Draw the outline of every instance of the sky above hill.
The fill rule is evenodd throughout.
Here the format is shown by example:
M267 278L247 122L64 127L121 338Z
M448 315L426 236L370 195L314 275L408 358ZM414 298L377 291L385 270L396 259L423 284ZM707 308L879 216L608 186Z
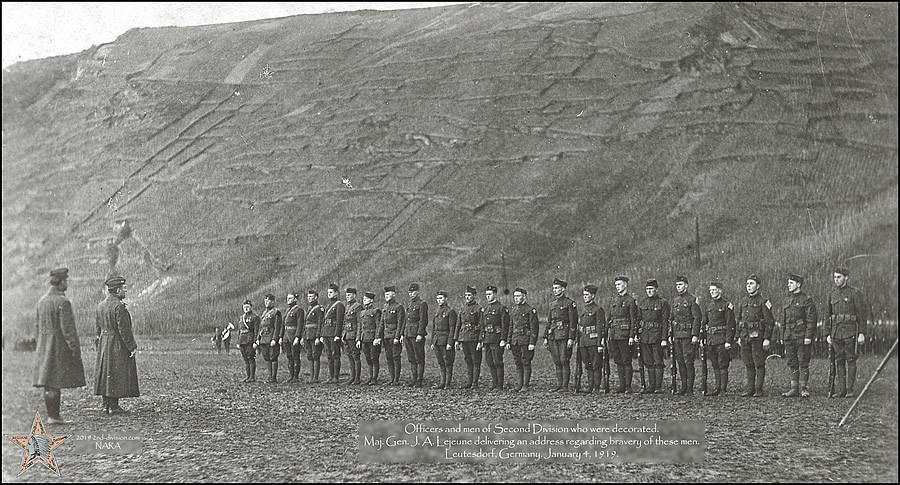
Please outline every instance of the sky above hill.
M129 29L139 27L182 26L236 22L297 15L368 9L385 10L432 7L466 2L322 2L318 3L270 2L251 3L247 2L148 2L144 3L128 2L72 2L66 3L2 2L2 68L20 61L76 53L95 45L111 42Z

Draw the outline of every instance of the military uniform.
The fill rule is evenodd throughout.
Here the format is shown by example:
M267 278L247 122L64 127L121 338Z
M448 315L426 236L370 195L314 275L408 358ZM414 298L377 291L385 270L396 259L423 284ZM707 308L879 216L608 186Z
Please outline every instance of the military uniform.
M384 337L383 346L387 364L391 377L390 385L399 385L401 373L401 354L402 348L399 342L402 329L401 322L405 321L405 308L393 299L384 304L381 314L382 322L382 330Z
M532 371L532 362L534 355L533 347L529 351L529 346L535 346L539 335L539 322L536 310L526 302L514 306L511 315L510 345L517 371L518 380L516 390L523 393L529 388Z
M49 422L60 422L61 394L60 389L81 387L86 385L79 338L76 327L71 304L65 294L63 282L68 278L68 268L60 268L50 272L51 278L51 288L39 301L37 306L36 333L36 360L33 372L33 387L44 387L44 396Z
M607 313L610 337L609 345L613 359L616 364L619 381L617 393L632 392L632 377L633 373L632 362L632 353L629 339L634 338L640 316L635 299L626 292L616 296L612 301L610 309Z
M807 388L809 377L810 347L803 339L811 339L815 336L817 316L816 308L812 299L801 290L790 294L783 304L783 319L784 325L783 336L787 365L791 372L791 390L783 394L784 397L795 397L799 395L805 397L809 395Z
M325 313L321 332L320 336L324 345L324 351L329 363L329 379L326 383L338 383L339 379L341 363L342 345L341 334L343 330L346 308L341 300L336 297L330 300L329 307Z
M301 369L301 355L304 325L305 325L305 313L298 303L292 302L286 310L284 318L284 333L282 341L282 349L288 360L290 379L286 382L298 382Z
M832 289L828 296L825 315L825 334L831 337L831 345L834 350L838 384L837 395L842 397L853 394L857 370L856 362L858 355L856 347L858 335L866 333L870 309L863 292L845 283L842 287L836 287ZM836 273L842 273L840 268Z
M483 311L483 328L482 339L485 358L492 375L492 384L491 389L504 389L504 367L503 356L505 348L500 346L500 342L508 340L510 318L508 309L497 300L485 305Z
M467 384L462 388L466 389L474 387L478 387L482 357L482 350L480 347L482 335L482 328L483 308L474 300L465 304L460 313L460 323L457 328L457 332L456 341L460 343L462 348L467 368Z
M703 313L701 327L705 330L708 353L708 357L711 361L715 377L716 389L708 394L713 396L724 395L727 391L727 387L729 378L728 373L731 355L725 347L726 342L730 348L734 343L736 324L733 304L721 296L719 298L711 300L707 303Z
M359 331L359 315L363 309L362 305L354 300L347 305L345 313L342 336L342 340L347 350L347 354L349 359L351 375L346 384L350 385L361 383L361 371L360 348L356 347L356 342Z
M602 376L602 354L600 349L606 339L608 329L604 310L594 300L584 305L578 318L577 351L581 354L581 359L587 371L588 388L586 392L590 393L601 388Z
M99 340L96 368L95 395L101 395L104 399L104 409L108 408L110 413L122 412L118 405L118 399L125 397L136 397L140 396L135 358L130 354L138 349L132 331L132 319L121 296L110 294L98 305L96 319L96 329ZM124 278L112 277L107 280L106 285L110 289L124 285Z
M280 311L276 307L266 309L260 317L260 321L259 332L257 342L264 360L266 361L269 373L269 377L266 382L271 383L277 382L278 358L280 354L280 346L284 333L283 317Z
M671 329L673 340L673 356L676 360L677 370L680 374L681 386L680 395L686 395L693 394L693 389L695 378L695 362L696 352L692 339L699 338L702 318L702 314L699 304L699 300L689 292L686 291L673 297L671 304Z
M252 382L256 380L256 350L254 346L260 323L260 319L258 315L251 310L240 317L238 328L238 344L245 363L245 367L246 377L243 382Z
M434 351L441 373L441 383L433 387L439 389L450 388L452 383L453 367L455 360L455 336L458 330L458 313L445 303L437 308L432 321L432 329L434 333L432 340L432 344Z
M322 329L324 321L324 310L318 301L313 301L307 308L303 333L303 341L308 360L310 361L310 383L314 383L319 382L319 375L321 363L320 360L322 350L322 346L317 342L322 336Z
M361 344L361 349L367 363L369 374L369 378L365 384L370 385L377 384L380 364L379 360L382 346L374 344L375 340L384 340L384 335L382 317L382 313L380 309L376 308L372 302L363 307L359 313L359 322L357 339ZM372 299L374 299L374 294L372 294Z
M671 318L671 309L668 301L657 294L652 297L644 297L639 304L639 322L638 327L639 343L644 367L648 368L649 380L649 388L642 392L649 393L654 393L663 389L664 362L662 341L668 340L668 323Z
M755 396L759 397L764 396L765 365L767 356L763 344L764 340L771 340L774 326L774 317L771 310L772 304L758 292L752 295L744 296L740 303L739 310L737 314L738 335L741 340L741 356L746 369L746 389L742 396L749 397Z
M405 348L410 366L411 379L406 387L422 386L425 367L425 343L427 334L428 312L428 304L417 296L406 306L405 319L402 323ZM417 285L415 291L419 291Z

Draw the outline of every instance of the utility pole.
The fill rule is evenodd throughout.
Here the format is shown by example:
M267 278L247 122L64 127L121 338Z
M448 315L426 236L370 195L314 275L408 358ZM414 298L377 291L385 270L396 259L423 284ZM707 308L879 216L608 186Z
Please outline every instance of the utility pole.
M698 268L701 264L700 238L699 223L699 217L695 215L695 241L696 261L696 265Z

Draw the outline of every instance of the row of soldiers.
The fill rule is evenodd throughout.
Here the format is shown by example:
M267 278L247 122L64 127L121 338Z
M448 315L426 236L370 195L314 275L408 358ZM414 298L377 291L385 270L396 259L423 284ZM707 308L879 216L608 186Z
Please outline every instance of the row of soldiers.
M583 307L566 296L567 282L556 278L552 285L553 296L544 333L540 333L537 310L528 303L525 288L515 288L512 308L499 303L496 286L485 287L485 305L476 302L477 288L466 286L464 306L458 311L448 305L448 292L436 292L437 308L431 319L431 346L442 375L435 388L449 388L457 350L463 352L467 373L465 389L478 386L482 359L486 361L491 373L491 389L504 389L504 352L512 351L517 374L516 392L528 391L535 349L540 336L552 357L556 374L555 392L569 392L572 356L575 352L578 376L586 371L587 393L609 388L609 358L616 362L618 383L615 393L632 393L633 360L636 353L650 383L643 382L642 394L663 392L664 347L672 345L673 393L677 388L674 375L680 377L680 395L693 395L696 357L713 365L714 389L702 389L706 395L723 395L727 392L732 347L738 347L747 372L743 397L765 396L766 359L776 326L772 302L761 294L760 278L753 274L746 279L746 293L736 305L723 297L723 286L719 281L708 284L710 299L701 307L700 300L689 292L688 278L676 276L675 295L670 302L658 295L659 283L654 278L645 282L646 297L637 299L628 292L628 276L617 276L614 281L617 294L604 307L597 303L597 285L583 286ZM385 304L377 307L374 292L365 292L361 303L357 302L357 288L346 288L343 302L337 284L328 285L328 303L321 305L317 290L307 291L308 307L300 309L298 293L288 294L285 313L276 308L274 295L266 294L263 314L256 315L249 300L244 302L238 330L240 348L245 362L246 382L256 381L256 351L260 352L268 368L267 382L277 382L278 360L281 351L287 356L291 383L300 380L302 350L311 364L309 383L319 382L320 359L324 351L329 363L329 383L339 383L342 350L346 349L350 364L350 377L346 385L362 384L361 354L368 364L368 385L378 384L382 348L390 376L389 385L401 385L401 354L404 346L411 371L407 387L422 387L429 322L429 305L419 297L420 286L414 282L408 288L409 304L397 303L395 286L384 287ZM837 382L833 395L852 396L856 377L857 344L863 344L870 310L861 292L847 284L849 273L844 267L834 270L834 287L828 296L825 314L825 334L833 352ZM787 280L788 294L781 307L781 339L792 382L783 397L808 397L810 349L816 331L817 309L812 299L802 291L804 277L792 273Z

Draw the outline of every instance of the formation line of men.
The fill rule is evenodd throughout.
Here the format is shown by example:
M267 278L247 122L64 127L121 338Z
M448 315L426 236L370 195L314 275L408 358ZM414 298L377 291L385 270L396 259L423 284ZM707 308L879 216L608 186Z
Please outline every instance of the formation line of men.
M552 392L569 392L572 354L576 356L575 392L610 392L610 357L616 365L618 385L613 392L632 393L633 359L641 361L641 393L664 393L664 347L672 345L671 392L693 396L696 376L695 361L699 355L702 365L701 393L712 396L727 394L732 346L738 346L747 374L743 397L765 397L766 356L777 324L771 301L762 295L759 277L751 274L746 280L746 294L736 304L723 297L723 283L713 281L708 287L710 298L704 304L688 291L688 278L679 275L675 281L676 294L670 302L658 295L659 283L654 279L645 281L646 296L636 300L627 290L629 277L619 275L613 280L617 294L604 307L597 303L597 285L584 285L582 307L566 295L567 282L554 279L547 326L541 335L537 311L527 302L527 290L516 287L511 308L499 303L497 286L486 286L484 306L477 301L477 288L466 286L464 306L458 310L449 306L447 291L436 291L436 308L429 319L429 305L419 297L420 286L414 282L408 287L409 301L405 306L396 301L396 286L384 286L384 305L377 305L375 292L365 291L360 304L356 287L345 288L343 302L338 284L329 284L326 304L320 304L317 290L307 291L307 308L300 308L298 293L287 294L287 310L278 310L275 295L265 294L265 308L259 316L246 299L238 326L239 343L245 366L245 382L256 382L256 356L258 351L267 365L267 383L277 383L279 354L286 354L291 382L300 382L302 354L310 362L309 383L320 383L320 362L323 351L329 362L328 384L339 383L342 352L347 352L351 375L344 385L378 385L382 351L390 378L386 385L400 386L403 349L409 364L408 387L423 387L427 336L432 331L430 346L442 375L436 389L451 388L457 351L462 351L466 367L465 389L479 387L482 359L491 371L491 390L505 388L504 352L512 352L516 373L516 392L529 390L534 354L539 338L551 354L557 380ZM857 345L863 345L870 310L862 292L848 285L849 271L837 267L825 314L825 333L832 353L831 396L853 396L856 375ZM816 305L802 289L804 277L791 273L786 284L788 292L779 312L786 361L791 373L790 386L782 397L808 397L810 350L818 319ZM363 382L360 356L365 356L368 378ZM711 362L714 384L709 389L707 361Z

